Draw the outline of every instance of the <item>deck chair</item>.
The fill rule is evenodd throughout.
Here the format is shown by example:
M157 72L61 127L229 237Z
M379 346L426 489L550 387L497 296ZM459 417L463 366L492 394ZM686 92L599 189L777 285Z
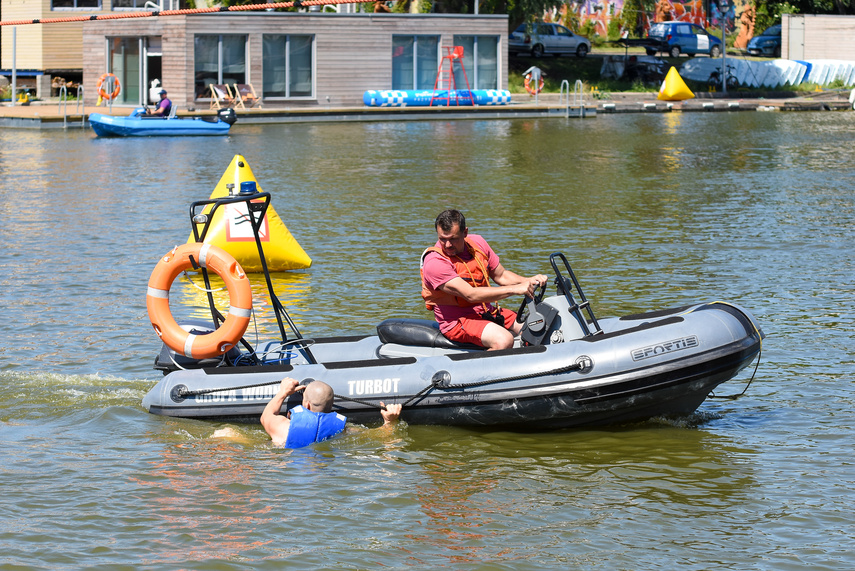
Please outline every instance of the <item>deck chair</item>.
M235 98L227 84L210 84L209 86L211 93L211 109L219 109L231 107L235 104Z
M234 84L234 89L236 104L236 106L246 110L246 104L251 108L257 106L262 107L261 101L257 95L252 84L236 84Z

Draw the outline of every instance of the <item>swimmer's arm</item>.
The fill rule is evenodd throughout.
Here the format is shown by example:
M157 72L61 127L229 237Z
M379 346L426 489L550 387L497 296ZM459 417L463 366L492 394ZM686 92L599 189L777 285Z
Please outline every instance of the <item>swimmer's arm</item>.
M288 418L280 413L285 400L291 395L305 387L299 386L297 381L286 377L282 382L279 390L275 396L268 402L261 416L261 424L276 445L283 445L287 439L290 422Z

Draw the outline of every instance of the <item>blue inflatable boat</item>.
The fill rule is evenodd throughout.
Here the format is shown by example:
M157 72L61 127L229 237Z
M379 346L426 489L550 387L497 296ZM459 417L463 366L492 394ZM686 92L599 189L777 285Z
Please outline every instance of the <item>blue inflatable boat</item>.
M226 135L236 120L236 115L234 110L230 108L221 110L216 117L189 117L185 118L173 117L164 118L160 117L146 116L144 108L137 108L127 117L91 113L89 117L90 124L98 137L161 136L175 136Z

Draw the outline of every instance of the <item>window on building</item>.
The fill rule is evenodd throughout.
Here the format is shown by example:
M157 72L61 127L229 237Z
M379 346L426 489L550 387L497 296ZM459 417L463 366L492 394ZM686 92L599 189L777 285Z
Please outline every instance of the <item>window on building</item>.
M433 89L438 69L440 36L407 36L393 35L392 71L392 89L399 90L410 90Z
M455 35L453 40L455 46L464 46L463 66L471 89L498 89L499 77L499 60L498 56L499 36L473 36ZM455 82L458 88L465 88L466 81L459 66L455 66Z
M150 7L152 5L146 6L147 0L113 0L112 3L113 9L128 9L141 10L154 10L158 8Z
M313 35L284 35L264 34L263 39L263 97L278 97L282 98L309 97L313 96Z
M101 0L51 0L51 9L54 10L74 10L73 9L88 10L94 9L99 10L101 9Z
M208 86L212 84L221 84L248 83L246 71L246 47L247 41L245 35L195 35L194 44L195 98L206 98L210 96L210 90Z

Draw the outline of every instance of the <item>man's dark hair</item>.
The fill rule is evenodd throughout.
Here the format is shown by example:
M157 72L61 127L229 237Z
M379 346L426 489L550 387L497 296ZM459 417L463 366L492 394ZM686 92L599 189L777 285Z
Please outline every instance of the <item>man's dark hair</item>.
M451 209L447 209L438 215L435 221L435 228L440 228L444 231L449 233L456 224L461 230L466 230L466 221L464 215L457 210Z

